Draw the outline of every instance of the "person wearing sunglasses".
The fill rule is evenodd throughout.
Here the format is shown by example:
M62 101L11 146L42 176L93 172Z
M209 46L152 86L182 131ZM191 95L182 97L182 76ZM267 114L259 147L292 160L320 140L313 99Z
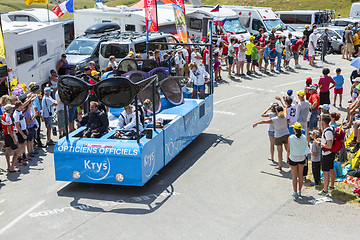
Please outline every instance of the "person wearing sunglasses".
M150 99L145 99L142 106L141 107L139 112L140 114L140 120L143 126L145 126L145 123L148 121L152 121L152 117L149 117L153 114L150 112L151 106L152 108L152 103Z
M193 62L189 64L189 68L191 69L190 74L190 82L193 83L193 87L192 98L195 98L198 92L200 92L200 98L203 99L205 98L205 84L207 80L208 80L210 76L208 72L206 72L203 68L199 68L197 64L194 62Z
M125 110L121 113L119 117L118 122L117 132L115 133L114 137L116 137L120 136L120 131L136 131L136 114L134 110L134 107L130 104L124 107ZM139 132L142 132L143 130L143 126L140 119L139 119ZM140 114L139 113L139 118L140 118Z
M108 118L106 112L102 111L99 110L99 103L95 101L91 101L90 104L90 112L85 114L84 116L79 116L79 124L82 126L86 126L86 128L83 133L83 137L86 138L100 138L107 131L109 124Z

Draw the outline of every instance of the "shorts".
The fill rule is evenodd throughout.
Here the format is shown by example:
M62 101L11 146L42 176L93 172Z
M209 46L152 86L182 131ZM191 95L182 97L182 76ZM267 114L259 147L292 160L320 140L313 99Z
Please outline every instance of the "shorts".
M320 105L326 104L330 104L330 96L329 91L325 92L320 92Z
M252 65L257 66L258 66L258 60L252 60Z
M310 116L309 123L309 129L314 130L312 129L317 128L318 122L319 109L313 109Z
M305 158L304 160L299 162L295 162L290 159L289 160L289 165L291 166L304 165L305 163Z
M270 62L272 63L275 62L275 58L270 58Z
M57 112L58 124L59 129L63 129L65 126L65 112L64 110L60 110Z
M241 62L246 60L246 57L244 56L238 56L238 61L240 61Z
M199 91L200 90L204 90L205 89L205 85L195 85L194 83L193 88L193 90L198 90Z
M29 128L28 129L27 141L32 141L34 139L36 128L35 124L33 127Z
M267 63L269 63L269 59L264 58L264 62Z
M284 144L288 144L288 140L289 134L283 136L282 137L276 138L275 139L275 145L278 145L276 146Z
M246 57L247 63L251 63L251 55L246 55Z
M334 88L334 94L343 94L343 88Z
M5 147L9 147L13 150L16 150L18 147L18 145L14 143L14 142L11 136L9 135L4 135Z
M353 51L353 45L350 43L346 43L346 48L347 52L351 54Z
M308 48L308 55L311 56L315 56L315 50L312 46Z
M286 53L285 58L286 61L290 61L291 57L291 52L287 51L285 51L285 55Z
M221 62L215 62L214 65L214 71L217 71L218 67L219 69L220 63Z
M52 122L53 118L51 117L46 117L48 118L44 118L45 124L45 125L47 128L51 128L52 126Z
M274 137L275 131L268 131L268 136L270 137Z
M189 67L187 63L184 67L184 73L189 73Z
M232 56L228 56L228 63L229 65L233 65L234 59L234 57Z
M24 139L22 135L20 133L16 133L16 135L18 139L19 144L24 144L27 140L28 139ZM27 136L27 134L26 130L23 130L24 135Z
M335 153L331 153L327 155L321 155L321 159L322 171L329 171L334 168Z
M302 46L304 46L304 49L307 49L308 47L309 42L310 41L306 40L304 41Z
M294 59L296 60L300 58L299 57L298 51L292 50Z

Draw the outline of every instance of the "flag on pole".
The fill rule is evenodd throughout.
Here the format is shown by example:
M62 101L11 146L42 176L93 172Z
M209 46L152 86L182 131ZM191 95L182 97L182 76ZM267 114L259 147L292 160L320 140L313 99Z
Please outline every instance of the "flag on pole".
M144 4L145 12L145 18L146 24L150 24L150 26L146 26L149 32L154 32L158 30L157 15L156 4L156 0L145 0ZM149 21L150 20L152 21Z
M223 26L226 20L226 17L213 17L213 23L214 25Z
M68 12L71 13L75 12L74 11L74 5L73 0L68 0L58 5L51 10L58 16L59 19L64 13Z
M178 35L179 41L183 43L188 43L187 25L186 24L185 13L182 7L176 4L173 4L174 13L175 17L175 21Z
M209 12L219 12L219 8L220 8L219 4L218 4Z
M1 22L1 17L0 19L0 78L6 77L8 74L6 62L6 54L4 38L3 36Z
M28 6L32 3L47 3L47 0L25 0L25 5Z

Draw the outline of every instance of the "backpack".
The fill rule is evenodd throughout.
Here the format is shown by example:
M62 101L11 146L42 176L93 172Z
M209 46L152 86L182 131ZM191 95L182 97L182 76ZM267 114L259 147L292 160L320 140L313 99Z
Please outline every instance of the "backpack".
M335 130L331 127L324 131L324 135L326 131L330 131L332 132L334 136L332 148L331 149L323 148L324 151L328 151L331 150L331 152L336 153L340 151L344 146L345 133L342 129L340 132L340 128L336 128Z

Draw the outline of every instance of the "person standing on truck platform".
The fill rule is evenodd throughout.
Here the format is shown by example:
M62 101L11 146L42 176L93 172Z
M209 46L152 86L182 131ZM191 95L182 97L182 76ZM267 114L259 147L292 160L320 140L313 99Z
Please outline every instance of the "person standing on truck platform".
M304 44L303 55L303 60L304 60L308 59L306 57L306 51L308 48L309 42L309 38L312 33L312 30L310 30L310 26L309 25L305 25L305 30L303 32L303 36L305 36L304 42L303 46Z
M66 54L62 54L61 57L60 61L58 62L57 67L58 75L68 75L70 74L70 70L68 62L66 58L67 57Z
M186 62L183 55L182 47L178 47L177 49L177 53L176 53L174 61L175 61L175 65L176 75L179 76L184 76L184 67L186 64Z

